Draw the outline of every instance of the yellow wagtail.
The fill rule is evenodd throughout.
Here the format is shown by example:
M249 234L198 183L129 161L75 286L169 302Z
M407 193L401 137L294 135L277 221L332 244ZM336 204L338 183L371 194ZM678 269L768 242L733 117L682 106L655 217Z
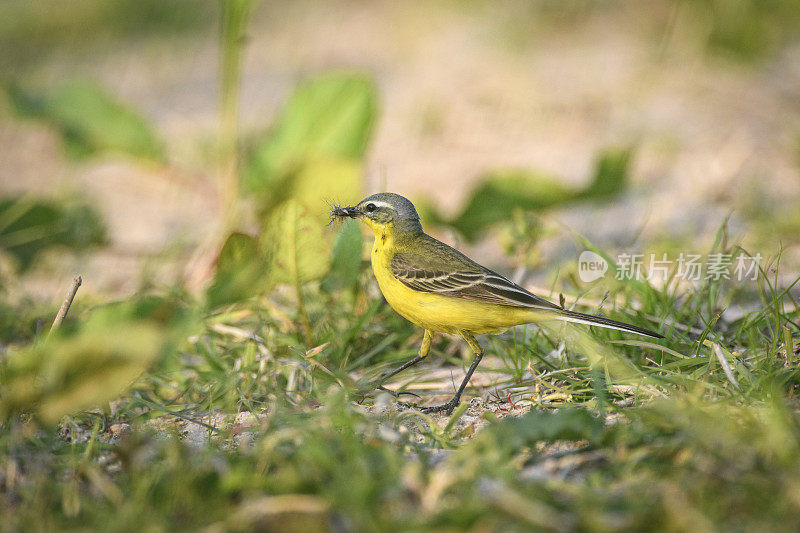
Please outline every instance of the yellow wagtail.
M474 359L455 395L445 404L424 408L424 412L451 412L459 404L461 395L482 358L483 351L474 334L500 333L513 326L544 320L554 319L616 329L659 338L664 336L646 329L601 317L568 310L534 295L501 275L480 265L453 248L425 234L414 206L409 200L395 193L379 193L366 198L354 207L333 207L331 219L348 217L363 221L373 230L375 238L371 256L373 271L383 295L395 311L408 320L424 329L424 335L418 355L398 368L381 377L375 383L378 387L389 378L421 361L429 352L434 332L460 335L474 351Z

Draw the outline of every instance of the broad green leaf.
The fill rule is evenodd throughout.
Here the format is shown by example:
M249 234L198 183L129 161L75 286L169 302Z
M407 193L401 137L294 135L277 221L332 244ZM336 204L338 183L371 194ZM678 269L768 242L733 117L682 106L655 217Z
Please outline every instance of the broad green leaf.
M81 250L92 246L101 245L106 242L106 230L97 212L89 206L63 206L50 201L39 201L26 198L9 198L0 200L0 248L15 258L21 271L27 270L32 264L39 252L54 246L61 246L74 250Z
M65 415L81 409L96 407L119 396L149 367L168 352L172 351L185 334L188 314L174 302L158 298L145 298L98 308L78 325L64 326L45 341L9 354L5 362L0 387L0 419L24 412L35 414L43 423L53 423Z
M310 158L295 176L292 191L292 198L305 207L308 212L318 218L319 222L324 223L328 220L328 204L333 201L347 205L355 205L362 197L362 164L356 160L327 157Z
M348 220L343 225L334 244L331 266L331 271L323 283L323 287L330 292L341 289L353 287L357 281L360 270L363 238L358 222L354 220Z
M298 197L291 193L295 185L294 178L303 172L309 160L325 159L344 160L360 160L365 152L377 111L377 99L375 87L369 79L361 75L349 73L328 73L306 81L297 88L264 141L256 146L250 156L245 175L247 186L259 196L261 203L269 203L272 194ZM344 187L343 192L349 192L349 187Z
M632 153L630 148L613 148L602 151L596 163L593 180L587 189L580 193L580 197L591 199L606 199L619 194L627 187L629 170Z
M616 195L623 191L627 185L631 150L627 148L603 150L597 161L593 178L590 185L582 191L566 186L557 178L525 170L502 171L490 173L480 185L473 190L463 211L448 224L459 230L468 240L473 240L495 223L510 219L514 211L518 209L525 211L539 211L579 200L598 199L607 199ZM428 214L436 218L436 210L428 209Z
M451 224L469 240L475 239L492 224L508 219L513 209L535 210L542 209L566 202L575 198L575 192L565 186L555 178L526 171L507 171L490 174L471 194L470 199L462 212Z
M14 86L9 87L9 94L20 115L44 119L53 124L62 136L69 155L76 157L84 157L100 152L118 152L139 158L157 161L163 159L163 147L149 123L142 115L95 83L84 80L75 80L58 85L44 95L29 93Z
M363 164L357 160L330 157L310 157L293 172L290 179L272 193L259 199L259 203L262 213L268 213L277 206L289 199L293 199L304 207L320 223L328 222L328 208L333 201L345 205L354 205L362 198Z
M289 200L273 211L262 236L262 245L271 251L272 263L271 277L275 282L293 285L300 285L306 282L322 278L328 273L330 265L330 247L323 231L323 227L301 204L294 200Z
M219 256L214 281L207 291L208 305L213 308L258 295L264 290L268 271L264 256L261 252L256 239L248 235L240 233L232 233L227 239L222 248Z

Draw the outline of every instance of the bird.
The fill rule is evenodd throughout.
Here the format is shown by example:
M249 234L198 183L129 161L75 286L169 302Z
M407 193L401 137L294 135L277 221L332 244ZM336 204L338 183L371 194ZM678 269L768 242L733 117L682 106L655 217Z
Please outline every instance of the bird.
M429 353L436 332L460 336L470 346L475 356L454 396L446 403L420 409L426 413L443 412L449 414L459 405L462 394L483 357L484 351L474 335L501 333L514 326L553 319L615 329L656 338L664 338L661 334L636 326L602 317L572 311L533 294L500 274L472 260L457 250L425 233L413 203L399 194L385 192L370 195L354 206L334 205L330 213L331 221L348 218L359 220L368 226L374 234L371 261L373 272L384 298L397 313L425 331L418 353L415 357L371 383L372 387L386 390L381 386L388 379L423 360Z

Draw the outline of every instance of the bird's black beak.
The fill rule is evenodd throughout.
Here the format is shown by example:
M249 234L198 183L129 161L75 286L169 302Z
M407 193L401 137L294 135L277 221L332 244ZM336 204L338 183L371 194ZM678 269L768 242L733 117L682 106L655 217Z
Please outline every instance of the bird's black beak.
M337 205L332 209L331 213L331 217L344 218L357 218L362 215L361 210L357 207L342 207Z

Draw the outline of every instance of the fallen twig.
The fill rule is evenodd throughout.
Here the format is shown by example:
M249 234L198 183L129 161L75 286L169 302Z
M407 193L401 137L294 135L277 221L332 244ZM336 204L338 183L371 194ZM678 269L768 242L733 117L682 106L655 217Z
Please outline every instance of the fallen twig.
M50 330L51 333L61 325L68 312L78 290L82 283L82 279L80 275L75 277L69 290L55 318Z

